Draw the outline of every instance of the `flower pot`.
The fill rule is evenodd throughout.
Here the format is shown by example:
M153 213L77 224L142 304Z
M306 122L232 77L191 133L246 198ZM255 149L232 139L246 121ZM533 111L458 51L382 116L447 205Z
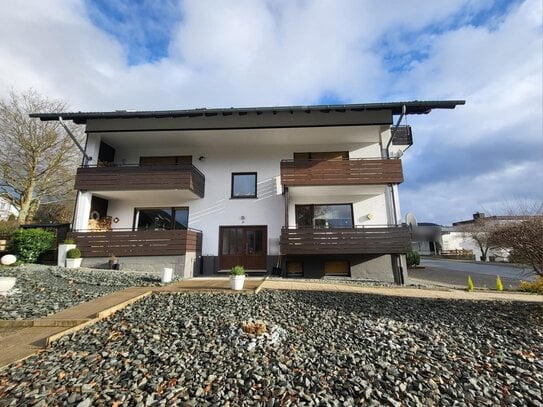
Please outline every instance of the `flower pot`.
M81 266L82 258L76 258L72 259L68 258L66 260L66 268L72 268L70 269L78 268Z
M64 244L59 244L58 249L58 256L57 265L62 268L65 264L66 260L66 255L67 251L76 248L76 244L68 244L62 243Z
M230 279L230 285L232 290L243 290L244 283L245 279L245 276L243 275L239 276L231 276Z
M4 294L6 293L13 288L16 282L16 278L14 277L0 277L0 294Z

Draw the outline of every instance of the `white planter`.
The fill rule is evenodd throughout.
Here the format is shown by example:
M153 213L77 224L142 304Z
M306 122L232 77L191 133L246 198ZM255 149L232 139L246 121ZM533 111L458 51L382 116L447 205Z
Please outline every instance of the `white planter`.
M66 262L66 255L67 251L71 249L76 248L76 244L59 244L58 249L58 254L57 265L60 267L64 267Z
M162 283L169 283L172 281L173 269L171 268L164 268L162 274L161 279Z
M4 294L6 293L13 288L16 282L16 278L14 277L0 277L0 294Z
M244 282L245 280L245 276L241 275L243 276L231 276L230 279L230 285L232 290L243 290Z
M65 262L66 262L66 268L71 268L71 269L75 268L79 268L81 266L82 258L77 258L73 259L67 258Z

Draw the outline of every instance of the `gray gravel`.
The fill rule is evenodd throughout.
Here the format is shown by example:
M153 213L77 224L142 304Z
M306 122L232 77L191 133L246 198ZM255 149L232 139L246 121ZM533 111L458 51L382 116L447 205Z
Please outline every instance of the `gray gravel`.
M13 405L111 405L118 400L125 406L184 405L281 406L297 405L442 406L543 406L543 307L537 304L498 302L453 301L391 297L344 293L269 291L257 295L188 293L151 296L80 332L64 337L47 350L0 372L0 406ZM252 320L263 320L270 333L254 338L240 330L243 323Z
M0 276L12 276L17 277L17 282L10 295L4 296L0 295L0 319L38 319L90 300L132 286L160 285L160 278L155 275L108 270L72 269L29 264L12 268L6 268L0 269Z

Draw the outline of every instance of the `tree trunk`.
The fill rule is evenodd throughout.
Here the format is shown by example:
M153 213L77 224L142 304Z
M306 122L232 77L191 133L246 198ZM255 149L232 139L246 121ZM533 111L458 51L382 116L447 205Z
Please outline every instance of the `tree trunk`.
M20 208L18 217L18 221L20 224L24 224L28 223L30 213L33 200L33 196L34 192L35 184L33 180L31 180L30 184L23 193L20 199Z

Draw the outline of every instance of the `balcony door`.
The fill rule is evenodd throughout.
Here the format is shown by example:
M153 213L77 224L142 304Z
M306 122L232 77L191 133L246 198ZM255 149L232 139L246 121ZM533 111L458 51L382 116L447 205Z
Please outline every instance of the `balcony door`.
M266 270L267 248L267 226L221 226L219 234L219 269L224 270L228 270L237 265L241 265L247 270Z

